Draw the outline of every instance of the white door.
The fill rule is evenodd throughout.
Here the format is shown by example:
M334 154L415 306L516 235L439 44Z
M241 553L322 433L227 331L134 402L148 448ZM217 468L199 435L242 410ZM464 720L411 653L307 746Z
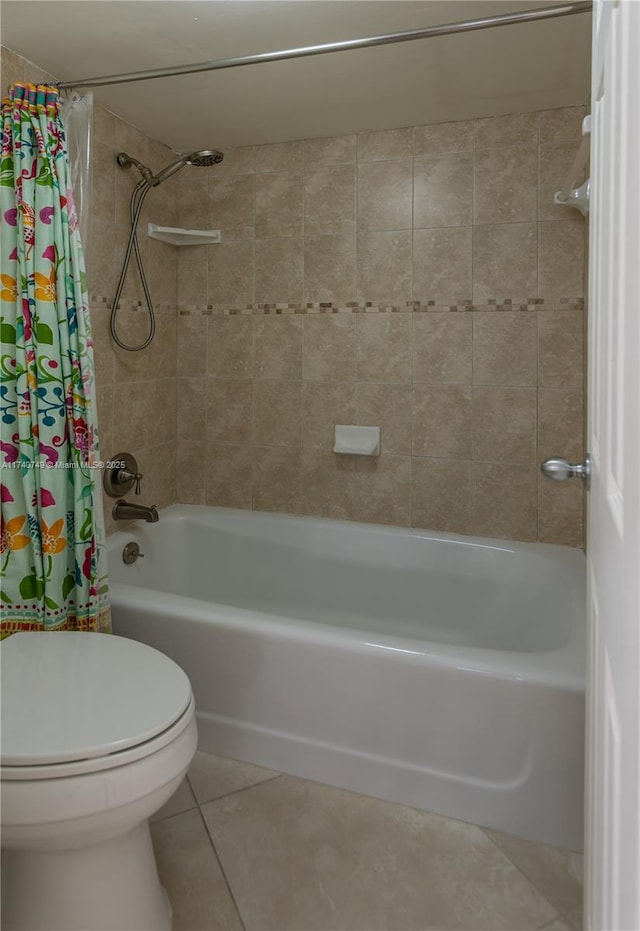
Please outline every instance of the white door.
M588 442L593 461L589 511L588 550L589 655L587 678L588 709L587 742L586 926L589 931L640 930L640 355L640 2L636 0L595 0L594 11L591 178L592 184L589 302L589 411Z

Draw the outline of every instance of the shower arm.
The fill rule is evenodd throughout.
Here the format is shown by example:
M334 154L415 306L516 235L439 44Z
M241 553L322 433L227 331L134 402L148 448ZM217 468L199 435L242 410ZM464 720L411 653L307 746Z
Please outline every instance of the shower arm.
M593 4L590 0L580 0L561 5L427 27L380 35L232 58L194 63L158 69L109 75L70 81L57 82L56 86L61 90L112 85L194 73L227 69L249 65L359 49L460 33L519 23L531 22L577 14L591 12Z

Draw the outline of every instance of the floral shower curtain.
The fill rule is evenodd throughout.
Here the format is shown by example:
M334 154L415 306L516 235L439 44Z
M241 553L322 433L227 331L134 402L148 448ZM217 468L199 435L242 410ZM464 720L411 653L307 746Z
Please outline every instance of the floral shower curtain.
M69 177L69 163L56 88L17 83L2 106L3 130L0 169L0 205L2 240L0 248L1 404L1 468L2 523L1 528L2 605L1 636L17 631L71 629L109 631L110 614L104 557L99 460L95 420L93 355L83 255Z

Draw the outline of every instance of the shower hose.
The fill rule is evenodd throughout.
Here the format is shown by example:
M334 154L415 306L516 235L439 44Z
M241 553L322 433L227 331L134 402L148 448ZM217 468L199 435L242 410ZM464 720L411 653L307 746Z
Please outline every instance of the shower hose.
M144 350L154 338L156 327L154 309L145 273L137 237L137 229L140 213L145 199L151 187L145 180L141 180L135 187L130 200L130 220L131 226L124 260L112 307L110 322L111 335L114 341L121 349L132 352ZM118 335L117 330L116 318L119 307L119 302L130 262L132 250L134 251L149 315L149 332L144 342L136 346L127 345Z

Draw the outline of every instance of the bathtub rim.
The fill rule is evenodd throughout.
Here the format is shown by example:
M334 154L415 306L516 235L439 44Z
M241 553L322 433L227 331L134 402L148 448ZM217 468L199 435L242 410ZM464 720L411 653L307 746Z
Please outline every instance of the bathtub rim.
M508 552L535 552L548 557L563 557L584 564L585 553L583 548L535 541L520 541L494 537L476 536L445 531L437 531L421 528L350 520L310 515L225 507L214 505L176 503L157 509L161 520L182 521L199 514L207 514L242 521L275 519L280 523L302 524L307 523L360 533L375 531L377 535L388 537L406 537L429 540L440 543L454 544ZM108 550L114 537L139 529L155 528L154 524L142 523L129 524L110 533L105 540Z
M445 665L507 679L561 688L569 691L584 692L586 675L586 609L581 619L578 611L570 624L568 640L552 650L524 652L447 644L390 634L370 633L357 627L340 627L295 617L284 617L216 602L174 594L116 580L109 580L111 601L147 613L152 610L164 616L189 609L189 619L199 624L212 623L233 625L235 629L283 638L299 639L354 651L380 652L401 655L406 662ZM203 513L247 521L264 517L284 522L300 521L321 522L327 527L381 533L388 539L399 536L524 553L528 552L565 560L576 585L578 572L584 571L585 559L583 551L564 546L476 537L383 525L367 524L314 517L194 505L175 504L161 510L159 515L167 522L187 521ZM127 542L140 536L148 529L146 523L117 530L106 539L109 558Z

